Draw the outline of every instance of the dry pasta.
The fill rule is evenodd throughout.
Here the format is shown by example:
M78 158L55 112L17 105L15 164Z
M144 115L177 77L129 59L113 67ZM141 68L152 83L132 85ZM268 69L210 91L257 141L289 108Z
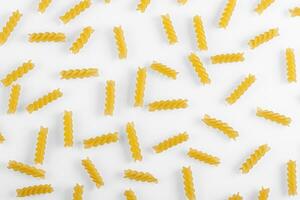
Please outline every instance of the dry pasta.
M97 188L98 188L104 185L104 182L102 177L97 169L91 160L87 157L87 158L82 160L82 166L83 166L90 177L90 178L95 184Z
M135 161L141 161L142 159L142 155L136 132L134 123L133 122L129 122L128 124L127 122L126 129L127 139L129 144L132 157L134 160Z
M29 34L29 42L65 42L66 38L65 34L60 32L43 32L39 33L33 33Z
M72 111L64 111L63 121L64 131L64 147L72 147L73 145L73 122Z
M124 192L124 196L126 197L126 200L137 200L137 198L133 190L129 189Z
M17 197L24 197L36 195L48 194L53 192L54 190L51 185L52 184L45 184L41 185L35 185L22 188L16 189Z
M244 54L242 53L230 53L228 54L222 54L211 56L211 60L212 64L216 64L229 63L240 62L244 61Z
M148 110L152 112L154 111L167 110L183 109L188 107L188 101L185 99L174 99L170 100L163 100L151 102L148 106Z
M43 164L44 160L46 146L48 133L48 128L40 127L40 131L39 131L37 139L35 152L35 156L34 160L35 164Z
M84 186L82 185L76 184L73 189L73 200L83 200L83 198Z
M165 14L167 15L161 15L161 18L162 22L168 41L169 44L172 45L178 42L177 36L173 25L169 14Z
M8 39L11 34L14 30L20 20L22 16L22 14L17 10L12 13L12 14L9 18L9 20L8 20L0 33L0 45L3 45Z
M105 100L105 106L104 113L105 115L109 115L112 116L114 111L115 103L115 81L111 80L107 80L109 81L106 81L106 87L105 91L106 95Z
M96 68L81 68L83 69L78 69L62 70L60 73L61 79L80 79L93 77L97 77L99 74L98 69Z
M84 148L91 148L101 146L105 144L108 144L117 142L119 139L118 133L116 132L114 133L109 133L99 136L87 139L85 139L83 143L84 143Z
M175 80L177 77L178 72L175 70L169 67L168 66L158 62L153 62L150 67L153 70L167 77Z
M149 5L151 1L152 0L140 0L140 1L137 6L137 10L143 13L144 11L145 13L145 11Z
M256 8L255 7L255 11L259 14L262 14L271 4L275 2L275 0L260 0L260 1Z
M186 198L189 200L195 200L196 198L194 185L192 172L191 167L182 167L182 172L184 189Z
M264 43L268 42L269 41L278 36L279 36L279 32L278 28L272 28L274 29L270 29L267 31L254 37L253 39L249 40L248 44L252 50L253 49L256 48Z
M136 80L135 93L134 106L137 107L142 107L144 103L144 97L145 89L147 74L147 70L144 66L144 68L138 68L136 75Z
M38 10L40 13L44 13L49 6L52 1L53 0L40 0L40 1L38 5Z
M199 79L202 84L210 84L211 82L211 81L207 72L206 69L205 69L203 64L200 59L196 54L192 53L188 56L188 58L194 69L197 74L197 75Z
M292 121L290 117L274 112L269 110L258 108L257 107L256 116L261 117L263 118L274 122L285 126L288 126L291 122Z
M205 163L210 165L214 165L216 166L220 164L220 159L217 157L206 153L192 148L190 148L187 154L190 157L197 160Z
M157 178L153 176L153 175L148 172L137 171L135 170L128 169L124 171L124 178L125 178L136 181L152 183L158 183L158 182Z
M270 190L269 188L263 188L263 186L259 192L258 199L259 200L268 200L269 196Z
M178 134L167 139L154 146L153 147L153 148L156 153L160 153L169 149L175 146L187 141L189 138L188 134L185 132Z
M77 54L83 47L88 41L89 40L91 36L94 31L95 30L91 27L89 26L87 27L86 27L81 31L80 36L76 39L77 40L73 42L69 50L74 54Z
M64 15L60 16L60 20L64 23L66 24L67 23L76 17L85 10L90 7L91 3L91 1L89 0L83 0L79 2L79 3L75 5L66 12L65 13Z
M208 49L207 45L206 36L202 20L200 16L198 15L197 15L193 17L193 21L194 31L196 36L197 46L199 50L206 50Z
M292 17L295 17L300 16L300 7L295 7L289 10L289 11Z
M222 28L226 28L228 25L231 18L231 17L236 5L236 1L238 0L227 0L227 3L223 11L220 19L219 20L219 27Z
M296 74L296 63L295 59L294 50L290 48L287 48L285 54L286 54L285 58L286 56L286 62L287 78L288 82L295 82L297 81Z
M237 193L233 195L228 198L228 200L243 200L243 197L238 193Z
M297 195L297 178L296 165L296 161L291 160L287 162L287 181L288 191L288 195L291 196Z
M114 27L113 31L114 33L116 45L118 49L118 53L119 59L123 59L127 58L127 46L124 35L124 32L121 26L117 26L119 27Z
M43 170L23 163L11 160L12 161L9 161L7 168L30 176L38 178L45 178L45 173L47 173Z
M21 87L19 84L16 84L12 86L9 99L8 108L7 113L14 113L16 112L19 100Z

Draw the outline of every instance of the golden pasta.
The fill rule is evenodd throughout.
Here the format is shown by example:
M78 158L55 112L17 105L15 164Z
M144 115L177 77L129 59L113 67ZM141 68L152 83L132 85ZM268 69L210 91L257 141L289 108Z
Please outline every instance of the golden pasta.
M3 134L0 133L0 144L4 142L5 140L5 136L4 138Z
M188 1L189 0L177 0L178 3L182 5L186 4Z
M288 126L291 122L292 121L291 118L286 116L269 110L258 108L257 107L256 116L261 117L263 118L274 122L285 126Z
M177 77L178 72L175 70L161 63L157 62L153 62L150 67L153 70L167 77L175 80Z
M42 32L40 33L33 33L29 34L29 42L61 42L65 42L66 38L65 34L60 32Z
M248 44L252 50L253 49L256 48L264 43L268 42L269 41L278 36L279 36L279 32L278 28L272 28L274 29L269 29L269 30L263 33L256 36L248 42Z
M52 1L53 0L40 0L38 7L38 11L41 13L44 13L49 6Z
M94 182L97 188L99 188L104 185L104 183L103 179L100 174L96 167L95 166L89 158L87 158L82 160L82 165L85 169L88 174L93 182Z
M177 36L173 25L170 17L167 13L166 15L161 15L161 18L162 22L169 44L172 45L178 42Z
M134 106L137 107L142 107L144 103L144 97L146 81L147 74L147 70L144 66L144 68L138 68L136 75L136 79L135 94L135 99Z
M83 143L84 143L84 148L91 148L100 146L106 144L114 143L118 141L119 139L118 133L116 132L114 133L110 133L95 137L87 139L85 139Z
M271 4L275 2L275 0L260 0L260 1L256 8L255 7L255 11L259 14L262 14Z
M220 19L219 20L219 27L222 28L226 28L228 25L231 18L231 17L236 5L236 1L238 0L227 0L227 3L223 11Z
M134 124L133 122L129 122L128 124L127 122L126 129L127 139L129 144L132 157L134 160L135 161L140 161L142 160L142 156L140 147Z
M138 171L129 169L124 171L124 178L126 178L132 180L143 182L154 183L158 183L157 177L156 179L152 174L148 173L150 172L146 172Z
M286 51L286 62L287 78L288 82L295 82L297 81L296 74L296 63L295 59L294 50L290 48L287 48Z
M9 20L8 20L0 33L0 45L3 45L7 40L17 25L20 20L22 16L22 14L17 10L12 13L12 14L9 18Z
M185 99L174 99L172 100L163 100L151 102L148 106L149 107L148 110L152 112L154 111L167 110L183 109L188 107L188 101Z
M154 146L153 147L153 148L156 153L160 153L169 149L175 146L187 141L189 138L188 134L185 132L178 134L174 136L170 137L167 139Z
M237 193L233 195L228 198L228 200L243 200L243 197L238 193Z
M60 20L64 23L66 24L67 23L73 19L85 10L90 7L91 3L91 1L89 0L83 0L81 1L77 4L75 5L67 11L64 15L60 16Z
M244 54L242 53L231 53L227 54L223 54L215 55L210 57L211 59L212 64L218 64L229 63L240 62L244 61Z
M137 10L143 13L143 11L144 13L146 9L149 5L151 1L152 0L140 0L140 1L137 6Z
M43 170L23 163L11 160L12 161L9 161L7 168L30 176L38 178L45 178L45 173L47 173Z
M72 147L74 142L73 141L73 121L72 112L70 111L64 111L63 121L64 131L64 147Z
M16 84L12 86L9 99L8 108L7 113L14 113L16 112L19 100L21 87L19 84Z
M96 68L84 68L82 69L78 69L62 70L60 73L61 79L80 79L93 77L97 77L99 74L98 69Z
M216 166L220 164L220 159L217 157L195 149L190 148L187 154L190 157L197 160L205 163L210 165L214 165Z
M76 184L73 189L73 200L83 200L83 198L84 186L82 185Z
M268 200L269 196L270 190L269 188L263 188L263 186L259 192L258 199L259 200Z
M118 53L119 59L123 59L127 58L127 45L125 39L123 30L121 26L117 26L119 27L114 27L113 31L114 33L116 44L116 45L118 49Z
M198 15L197 15L193 17L193 21L194 31L196 36L197 46L199 50L206 50L208 49L207 45L206 36L204 29L203 23L201 17Z
M17 196L18 197L24 197L36 195L40 195L45 194L52 193L54 190L51 185L52 184L45 184L41 185L35 185L22 188L16 190Z
M126 200L137 200L137 198L133 190L129 189L124 192L124 196L126 197Z
M189 200L195 200L196 198L195 190L194 185L192 172L191 167L182 167L182 172L184 189L186 198Z
M295 17L300 16L300 7L295 7L289 10L289 11L292 17Z
M112 116L114 111L115 103L115 81L111 80L107 81L106 82L106 89L105 94L106 92L105 105L104 114L106 115L110 115Z
M296 161L291 160L287 162L287 183L288 191L288 195L291 196L297 195L297 178L296 165Z
M69 50L74 54L78 53L88 41L89 40L91 36L94 31L92 27L88 26L89 27L86 27L81 31L80 36L76 39L77 40L73 42Z
M211 82L211 81L207 72L206 69L205 69L203 64L200 59L196 54L192 53L188 56L188 58L194 69L197 74L197 75L199 79L202 84L210 84Z
M44 160L46 146L48 133L48 128L40 127L40 131L39 131L37 139L35 152L35 156L34 160L35 164L43 164Z

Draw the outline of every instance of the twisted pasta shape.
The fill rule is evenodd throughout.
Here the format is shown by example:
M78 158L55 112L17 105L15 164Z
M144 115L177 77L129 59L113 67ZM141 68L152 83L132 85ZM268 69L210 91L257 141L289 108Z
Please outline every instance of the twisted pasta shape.
M240 62L244 61L244 54L242 53L232 53L228 54L221 54L213 56L211 56L211 60L212 64L218 64L227 63Z
M263 188L263 186L259 192L258 200L268 200L270 189L268 188Z
M29 34L29 42L64 42L66 38L65 34L60 32L43 32L39 33L35 33Z
M240 169L241 169L242 173L248 173L256 164L270 149L270 147L266 144L259 146L249 157L242 165Z
M129 169L124 171L124 178L126 178L132 180L139 181L143 182L156 183L158 182L157 178L156 178L151 174L147 172L145 172L133 170L132 170Z
M167 15L161 15L162 22L169 44L172 45L178 42L177 36L173 25L170 17L169 14L165 14Z
M295 7L289 10L289 11L292 17L300 16L300 7Z
M63 93L58 89L56 89L39 98L35 101L27 106L26 108L29 113L31 113L40 109L50 103L54 101L63 96Z
M105 144L114 143L118 141L119 140L118 133L116 132L114 133L110 133L95 137L84 140L84 148L91 148L100 146Z
M76 184L73 189L73 200L83 200L83 196L84 186L82 185Z
M257 108L256 115L256 116L261 117L266 119L277 123L282 125L287 126L291 123L291 118L286 116L272 111L259 108Z
M229 125L227 123L212 117L206 114L202 120L205 124L211 127L220 131L229 138L232 139L234 139L239 136L239 133L235 130Z
M236 0L227 0L227 3L222 13L222 15L220 19L219 20L219 27L222 28L226 28L228 25L231 18L233 12L236 5Z
M15 11L14 11L5 25L0 33L0 45L2 45L6 42L8 38L11 34L17 25L19 21L22 16L22 14L17 10Z
M114 110L115 98L115 82L112 80L110 80L106 82L106 90L105 94L106 92L105 105L104 114L107 115L113 115Z
M87 156L87 158L82 160L82 164L88 174L93 182L94 182L97 188L98 188L104 185L104 183L103 179L100 174L98 170L97 170L95 166L89 158Z
M261 0L260 2L255 9L255 10L258 14L262 14L272 3L274 3L275 0Z
M51 184L44 184L42 185L35 185L18 189L16 190L17 196L18 197L23 197L35 195L39 195L44 194L51 193L53 192L53 188L52 188Z
M202 20L200 16L196 15L196 17L195 15L193 19L194 31L196 36L197 44L199 50L206 50L208 49L207 44L206 37L204 29Z
M287 78L288 82L296 82L296 66L295 59L294 50L290 48L287 48L286 51L286 60L287 74Z
M178 3L182 5L186 4L188 1L189 0L177 0Z
M287 178L288 194L289 196L293 196L297 194L297 178L296 165L296 161L290 160L289 162L288 160L287 167Z
M152 112L155 111L166 110L183 109L188 107L187 100L185 99L174 99L172 100L167 100L155 101L149 104L149 108L148 110Z
M19 100L20 93L21 87L19 84L14 84L16 85L13 85L11 89L10 96L9 100L7 113L15 113L17 109L17 107Z
M142 107L144 103L144 97L146 81L147 74L147 70L144 66L144 68L138 68L136 75L135 98L134 106L137 107Z
M142 160L142 156L140 147L134 124L133 122L129 122L128 124L127 122L126 129L127 137L130 148L131 154L134 161L140 161Z
M89 27L86 27L81 31L80 36L76 39L77 40L73 42L72 45L69 50L74 54L78 53L88 41L94 31L92 27L88 26Z
M189 139L189 135L185 132L179 134L169 138L165 140L154 146L153 147L153 148L156 153L160 153L169 149L188 140Z
M194 188L193 177L191 169L191 167L183 167L182 169L183 183L184 187L185 195L188 200L196 200L195 190Z
M227 103L231 104L231 105L235 103L249 88L256 80L256 77L254 75L250 74L248 76L244 78L244 79L226 99Z
M161 63L157 62L153 62L150 67L153 70L167 77L175 80L177 77L178 72L175 70Z
M124 196L126 197L126 200L137 200L137 198L133 190L129 189L124 192Z
M40 127L40 130L38 134L36 146L35 152L35 156L34 160L35 164L43 164L45 152L47 140L48 132L48 128Z
M243 197L239 195L241 194L238 193L236 194L235 194L228 198L228 200L243 200Z
M139 4L137 6L137 10L143 13L143 11L144 13L146 9L149 5L151 1L152 0L140 0Z
M279 32L278 28L272 28L274 29L269 29L269 30L263 33L256 36L248 42L248 46L249 45L251 49L253 49L259 46L264 43L268 42L269 41L277 36L279 36Z
M41 13L44 13L45 11L48 7L52 1L53 0L40 0L38 7L38 11Z
M10 86L13 82L22 77L26 74L31 70L33 69L35 65L30 60L26 62L25 62L20 66L16 69L6 75L6 77L1 80L2 84L7 87L8 86Z
M60 72L61 78L62 79L75 79L79 78L80 79L92 77L97 77L99 75L98 70L97 68L87 68L83 69L77 69L63 70Z
M29 175L33 177L40 178L45 178L45 171L41 169L19 162L15 161L9 161L7 168L12 170L17 171L24 174Z
M127 47L125 39L123 30L121 26L117 26L119 27L114 27L114 29L113 30L116 43L116 45L118 49L118 53L119 59L123 59L127 58Z
M72 147L73 145L73 126L72 111L64 111L63 121L64 131L64 147Z
M91 3L91 1L89 0L83 0L81 1L77 4L75 5L67 11L64 15L60 16L60 20L65 24L72 20L73 19L77 16L82 12L88 8L90 7Z
M187 154L190 157L195 159L199 161L201 161L207 164L214 165L219 165L220 163L220 159L217 157L195 149L190 148Z
M203 64L200 59L196 54L192 53L188 56L188 58L194 69L197 74L197 75L199 79L202 84L209 84L211 81L207 72L206 69L205 69Z
M0 143L2 143L6 140L5 139L3 135L3 134L0 133Z

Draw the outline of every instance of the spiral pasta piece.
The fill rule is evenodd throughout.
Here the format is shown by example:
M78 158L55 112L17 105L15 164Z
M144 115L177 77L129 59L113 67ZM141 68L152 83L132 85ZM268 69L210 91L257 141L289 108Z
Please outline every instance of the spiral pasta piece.
M110 133L95 137L84 140L84 148L91 148L100 146L106 144L114 143L118 141L119 139L118 133L116 132L114 133Z
M255 11L259 14L262 14L271 4L275 2L275 0L260 0L260 1L256 8L255 7Z
M268 188L263 188L263 186L259 192L258 199L259 200L268 200L270 189Z
M106 115L110 115L112 116L114 111L115 101L115 82L112 80L110 80L106 82L106 89L105 94L106 92L105 105L104 114Z
M40 127L40 130L38 134L36 146L35 152L35 156L34 160L35 164L43 164L44 160L46 146L48 133L48 128Z
M272 28L274 29L270 29L267 31L254 37L253 39L249 40L248 44L252 50L253 49L256 48L264 43L268 42L269 41L278 36L279 36L279 29L277 28Z
M187 141L189 139L189 135L185 132L178 134L174 136L170 137L167 139L154 146L153 147L153 148L156 153L160 153L169 149L182 143Z
M234 139L239 136L239 135L238 131L235 130L229 125L227 123L212 117L206 114L202 120L205 124L211 127L220 131L229 138L232 139Z
M5 140L5 136L4 138L3 134L0 133L0 144L4 142Z
M19 100L21 87L19 84L14 84L16 85L13 85L11 89L10 96L9 100L7 113L14 113L16 112Z
M98 188L104 185L104 183L103 179L100 174L96 167L95 166L89 158L87 156L87 158L82 160L82 165L85 169L88 174L93 182L94 182L97 188Z
M207 45L206 36L204 29L203 23L201 17L198 15L197 15L193 17L193 21L194 31L196 36L197 46L199 50L206 50L208 49Z
M90 7L91 3L91 1L89 0L83 0L81 1L77 4L75 5L67 11L64 15L60 16L60 20L65 24L67 23L76 17L80 14L85 10Z
M113 30L116 43L116 45L118 49L118 55L119 59L123 59L127 58L127 45L125 39L123 30L121 26L117 26L119 27L114 27L114 29Z
M194 189L193 177L191 167L183 167L181 173L182 171L183 181L184 189L186 198L189 200L196 200L195 187Z
M26 164L19 162L11 160L12 161L9 161L7 168L30 176L38 178L45 178L45 173L47 173L43 170Z
M300 16L300 7L295 7L289 10L289 11L292 17L295 17Z
M143 13L144 11L145 13L145 11L149 5L151 1L152 0L140 0L140 1L137 6L137 10Z
M72 45L69 50L74 54L77 54L83 47L88 41L94 31L92 27L88 26L89 27L86 27L81 31L80 36L76 39L77 40L73 42Z
M236 1L238 0L227 0L227 3L223 11L220 19L219 20L219 27L222 28L226 28L228 25L234 10L236 5Z
M26 74L31 70L33 69L35 65L30 60L26 62L25 62L20 66L16 69L6 75L1 81L4 86L10 86L13 82L22 77Z
M41 32L39 33L33 33L29 34L29 42L61 42L65 42L66 38L65 34L60 32Z
M178 72L175 70L161 63L157 62L153 62L150 67L153 70L167 77L175 80L177 77Z
M134 160L135 161L141 161L142 159L142 155L136 132L135 127L133 122L129 122L128 124L127 122L126 129L127 139L129 144L132 157Z
M29 113L31 113L40 109L50 103L54 101L63 96L63 93L59 90L61 89L56 89L39 98L35 101L27 106L26 108Z
M126 200L137 200L137 198L133 190L129 189L124 192L124 196L126 197Z
M84 68L82 69L78 69L62 70L60 73L61 79L80 79L93 77L97 77L99 74L98 69L96 68Z
M188 100L184 99L174 99L172 100L163 100L151 102L148 106L149 107L148 110L152 112L154 111L167 110L183 109L188 107Z
M41 13L44 13L45 11L49 6L52 1L53 0L40 0L38 7L38 11Z
M216 64L229 63L240 62L244 61L244 54L242 53L230 53L228 54L222 54L211 56L211 60L212 64Z
M290 48L287 48L286 51L286 62L287 78L288 82L295 82L297 81L296 74L296 63L295 59L294 50Z
M36 195L40 195L45 194L52 193L54 190L51 185L52 184L45 184L41 185L35 185L27 187L16 189L17 197L24 197Z
M256 77L254 75L250 74L248 76L244 78L244 79L235 89L226 99L227 103L231 105L235 103L250 87L256 80Z
M220 159L217 157L206 153L192 148L190 148L187 154L190 157L197 160L205 163L210 165L214 165L216 166L220 164Z
M64 111L63 121L64 131L64 147L72 147L73 145L73 122L72 111Z
M237 193L233 195L228 198L228 200L243 200L243 197L238 193Z
M240 169L241 169L242 173L248 173L257 163L270 149L270 147L266 144L259 146L247 159L242 165Z
M296 165L296 161L291 160L287 162L287 181L288 191L288 195L291 196L297 195L297 178Z
M0 45L2 45L6 42L8 38L11 34L17 25L20 20L20 19L22 16L22 14L17 10L12 13L12 14L9 18L9 20L8 20L0 33Z
M165 14L167 15L161 15L161 18L162 22L168 41L169 44L172 45L178 42L177 36L173 25L169 14Z
M192 53L188 56L188 58L194 69L197 74L197 75L199 79L202 84L210 84L211 82L211 81L207 72L206 69L205 69L203 64L200 59L196 54Z
M134 106L137 107L142 107L144 103L144 97L146 81L147 74L147 70L144 66L144 68L138 68L136 75L136 79L135 94L135 99Z
M291 122L292 121L290 117L274 112L269 110L258 108L257 107L256 116L261 117L263 118L274 122L288 127Z
M132 180L143 182L154 183L158 183L158 182L157 178L153 176L153 175L148 172L137 171L135 170L128 169L124 171L124 178L126 178Z
M73 189L73 200L83 200L83 198L84 186L82 185L76 184Z

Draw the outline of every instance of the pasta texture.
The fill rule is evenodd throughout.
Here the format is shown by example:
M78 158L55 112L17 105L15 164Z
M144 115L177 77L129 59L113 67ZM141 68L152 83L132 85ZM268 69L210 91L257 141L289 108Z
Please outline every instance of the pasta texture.
M8 39L11 34L14 30L20 20L22 16L22 14L17 10L12 13L12 14L9 18L9 20L8 20L0 33L0 45L3 45Z
M171 100L167 100L155 101L149 104L148 107L149 107L148 110L152 112L154 111L167 110L183 109L188 107L188 101L185 99L175 99Z
M77 40L73 42L69 50L74 54L77 54L83 47L88 41L89 40L91 36L94 31L92 27L88 26L89 27L86 27L81 31L80 36L76 39Z
M194 69L197 74L197 75L199 79L202 84L210 84L211 82L211 81L207 72L206 69L205 69L203 64L200 59L196 54L192 53L188 56L188 58Z
M256 36L248 42L248 44L252 50L253 49L256 48L264 43L268 42L269 41L278 36L279 36L279 32L278 28L272 28L274 29L269 29L269 30L263 33Z
M270 189L268 188L263 188L263 186L259 192L258 199L259 200L268 200L269 196Z
M64 111L63 121L64 131L64 147L72 147L74 142L72 141L74 140L73 137L73 121L72 112L70 111Z
M294 50L290 48L287 48L286 51L286 62L287 78L288 82L295 82L297 81L296 74L296 63L295 59Z
M165 140L154 146L153 147L153 148L156 153L160 153L169 149L184 142L188 140L189 138L188 134L185 132L178 134Z
M31 113L38 110L42 108L48 104L54 101L63 96L63 93L59 90L61 89L56 89L39 98L35 101L27 106L26 108L29 113Z
M297 195L297 178L296 165L296 161L291 160L287 162L287 183L288 191L288 195L291 196Z
M129 144L132 157L134 160L135 161L141 161L142 159L142 155L136 132L135 127L133 122L129 122L128 124L127 122L126 129L127 139Z
M126 200L137 200L137 198L133 190L129 189L124 192L124 196L126 197Z
M4 138L3 134L0 133L0 144L4 142L5 140L5 136Z
M260 0L260 1L256 8L255 7L255 11L259 14L262 14L271 4L275 2L275 0Z
M84 186L82 185L76 184L73 189L73 200L83 200L83 198Z
M125 39L123 30L121 26L117 26L119 27L114 27L113 31L114 33L116 44L116 45L118 49L118 55L119 59L123 59L127 58L127 45Z
M263 118L274 122L285 126L289 126L289 125L291 122L291 118L286 116L269 110L258 108L257 107L256 116L261 117Z
M201 17L198 15L197 15L193 17L193 21L194 31L196 36L197 46L199 50L206 50L208 49L207 45L206 36L204 29L203 23Z
M169 44L172 45L178 42L177 36L173 25L170 17L167 13L166 15L161 15L161 18L162 22L168 41Z
M38 178L45 178L45 171L41 169L19 162L15 161L10 160L12 161L9 161L7 168L30 176Z
M16 69L6 75L1 81L4 86L10 86L13 82L22 77L26 74L31 70L33 69L35 65L30 60L26 62L25 62L20 66Z
M108 115L112 116L114 111L115 103L115 82L112 80L110 80L106 82L106 89L105 94L106 92L105 105L104 114L107 115Z
M49 6L52 1L53 0L40 0L38 7L38 11L41 13L44 13Z
M236 5L236 0L227 0L227 3L223 11L220 19L219 20L219 27L222 28L226 28L228 25L234 10Z
M236 194L235 194L228 198L228 200L243 200L243 197L238 193Z
M300 16L300 7L295 7L289 10L289 11L292 17L295 17Z
M77 4L75 5L67 11L64 15L60 16L60 20L64 23L66 24L67 23L76 17L85 10L90 7L91 3L91 1L89 0L83 0L81 1Z
M183 181L184 189L186 198L189 200L196 200L195 190L194 186L193 179L192 171L190 167L183 167L181 173L182 171Z
M178 72L175 70L161 63L157 62L153 62L150 67L153 70L167 77L175 80L177 77Z
M218 64L229 63L240 62L244 61L244 54L242 53L231 53L227 54L221 54L213 56L211 56L211 60L212 64Z
M151 1L152 0L140 0L140 1L137 6L137 10L143 13L144 11L145 13L145 11L149 5Z
M270 149L270 147L266 144L259 146L249 157L242 165L240 169L241 169L242 173L248 173L257 163Z
M84 140L84 148L91 148L100 146L106 144L114 143L118 141L119 139L118 133L114 132L116 133L110 133L95 137Z
M132 180L143 182L155 183L159 183L158 182L157 178L156 178L151 174L147 172L138 171L129 169L124 171L124 178L126 178Z
M99 75L98 70L97 68L84 68L82 69L78 69L62 70L60 73L61 79L80 79L93 77L97 77Z
M104 183L103 179L100 174L98 170L97 170L95 166L89 158L87 158L82 160L82 164L88 174L93 182L94 182L97 188L99 188L104 185Z
M195 149L190 148L187 154L190 157L197 160L205 163L210 165L214 165L216 166L220 164L220 159L217 157Z
M250 74L236 87L236 88L226 99L227 103L231 105L235 103L250 87L256 80L256 77L254 75Z
M8 108L7 113L14 113L16 112L19 100L21 87L19 84L16 84L12 86L9 99Z
M18 189L16 190L17 196L18 197L24 197L36 195L39 195L51 193L54 191L51 185L52 184L44 184L42 185L35 185Z
M65 34L60 32L43 32L39 33L35 33L29 34L29 42L65 42L66 38Z
M144 66L144 68L138 68L136 75L136 79L135 94L135 99L134 106L137 107L142 107L144 103L144 97L145 89L147 74L147 70Z
M44 160L46 146L48 133L48 128L40 127L40 130L38 134L36 146L35 152L35 156L34 160L35 164L43 164Z

